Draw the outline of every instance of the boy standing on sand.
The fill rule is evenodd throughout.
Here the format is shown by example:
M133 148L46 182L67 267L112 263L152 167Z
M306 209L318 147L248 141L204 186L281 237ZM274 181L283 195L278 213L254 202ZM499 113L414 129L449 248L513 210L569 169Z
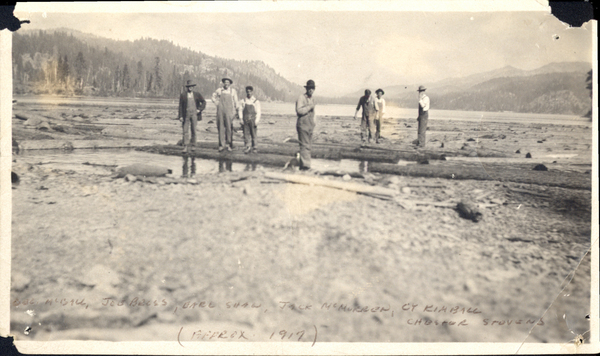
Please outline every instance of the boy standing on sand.
M297 123L297 130L300 149L299 169L306 170L310 169L311 161L311 156L312 136L315 125L315 103L312 97L315 90L315 82L312 80L308 80L305 87L306 93L301 95L296 101Z
M182 143L184 147L183 151L187 153L190 145L194 147L196 140L196 130L197 122L202 119L202 112L206 105L206 101L199 92L193 91L193 87L197 84L193 84L191 80L187 80L186 85L186 91L180 95L179 108L179 119L182 123L183 127L183 138Z
M256 145L257 126L261 117L261 108L260 103L253 95L253 86L248 86L245 88L246 92L246 97L241 100L238 114L242 119L245 148L244 153L257 152Z
M419 104L418 113L419 115L417 119L418 121L418 147L425 147L426 143L426 133L428 122L428 112L430 105L430 101L428 97L425 93L426 88L422 85L418 87L419 97Z
M233 121L236 114L237 113L238 101L237 91L229 86L234 82L228 77L222 79L223 86L215 91L212 96L212 100L217 108L217 124L219 140L219 152L223 151L226 147L228 151L232 151L233 147Z

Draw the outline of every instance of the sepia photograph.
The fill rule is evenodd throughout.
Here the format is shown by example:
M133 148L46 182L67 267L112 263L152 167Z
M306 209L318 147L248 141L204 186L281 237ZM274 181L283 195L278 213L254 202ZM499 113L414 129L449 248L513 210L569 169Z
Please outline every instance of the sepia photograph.
M19 3L14 7L15 25L2 30L2 174L12 181L2 180L2 222L3 334L12 336L19 352L64 353L133 352L182 354L374 354L482 352L486 353L583 353L598 350L597 29L595 19L574 27L553 16L547 2L469 2L426 1L380 1L302 2Z

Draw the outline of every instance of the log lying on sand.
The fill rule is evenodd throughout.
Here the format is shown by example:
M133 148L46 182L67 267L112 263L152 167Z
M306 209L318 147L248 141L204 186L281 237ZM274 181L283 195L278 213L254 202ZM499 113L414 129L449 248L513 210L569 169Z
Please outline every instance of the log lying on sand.
M18 146L19 150L62 150L85 149L97 149L120 148L137 148L147 146L156 146L156 141L140 140L69 140L47 139L43 140L25 140L19 141Z
M186 156L198 158L217 160L223 160L242 163L251 163L279 167L283 168L293 157L289 156L266 154L244 154L240 149L229 152L225 151L219 152L215 149L202 149L196 148L188 153L182 153L182 146L152 146L150 147L146 147L138 148L138 150L153 153L177 156Z
M306 176L302 175L286 174L274 172L266 172L264 176L267 178L275 179L295 183L310 185L317 185L332 188L355 192L360 194L373 195L377 197L387 197L391 198L397 195L397 191L392 189L349 182L343 182L332 180L328 180L316 177Z
M405 176L434 178L457 179L466 180L464 179L484 180L546 185L566 188L591 190L591 175L577 172L539 171L527 170L515 168L508 166L489 165L483 164L479 166L469 166L457 164L452 164L448 163L435 165L414 165L404 166L381 163L374 163L369 165L369 172L374 173L392 174Z
M311 153L311 157L317 159L328 159L332 160L351 159L360 161L396 163L400 160L414 161L446 159L442 155L433 153L404 152L392 150L377 150L350 145L342 146L326 146L314 144L312 148ZM291 158L298 152L298 145L290 144L260 143L258 146L259 155L282 155ZM218 144L215 142L197 142L194 151L194 155L200 154L204 155L213 152L217 152ZM182 150L182 146L169 145L162 146L164 154L168 154L172 150ZM234 153L242 150L239 147Z

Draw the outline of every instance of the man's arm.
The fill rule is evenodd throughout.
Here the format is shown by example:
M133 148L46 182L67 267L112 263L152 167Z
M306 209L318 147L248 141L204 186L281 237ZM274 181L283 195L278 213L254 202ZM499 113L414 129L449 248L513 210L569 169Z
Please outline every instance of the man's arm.
M256 117L255 123L257 126L261 118L261 106L259 101L257 99L255 102Z
M201 112L205 109L206 105L206 101L201 94L202 93L196 92L196 101L197 109L200 113Z
M218 89L214 92L213 92L211 100L216 105L218 105L220 93L220 89Z
M314 105L309 103L307 100L306 101L303 94L301 97L299 97L296 103L296 111L298 115L302 116L307 114L314 109Z
M240 101L237 112L238 112L238 116L241 120L243 117L243 111L245 104L245 100L243 99L244 100Z
M356 108L355 114L354 115L354 119L357 119L357 115L362 105L364 97L361 97L359 100L358 104Z
M184 103L183 96L181 93L179 103L178 117L181 122L183 119L184 108L183 107Z

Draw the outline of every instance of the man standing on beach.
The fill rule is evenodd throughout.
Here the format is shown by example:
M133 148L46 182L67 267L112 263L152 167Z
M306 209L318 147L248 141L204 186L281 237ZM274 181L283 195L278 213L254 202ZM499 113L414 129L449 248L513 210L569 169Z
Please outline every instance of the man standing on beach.
M428 97L425 93L426 88L422 85L418 87L419 96L418 121L418 147L425 147L426 143L426 133L428 121L428 111L430 107L430 101Z
M196 142L196 130L197 122L202 119L202 112L205 108L206 104L205 100L199 92L193 91L193 87L197 84L193 84L191 80L187 80L186 85L186 91L180 95L179 106L179 119L182 123L183 127L183 138L182 143L184 147L184 152L188 152L190 145L194 146Z
M299 97L296 102L297 122L297 129L300 151L299 168L302 170L306 170L310 169L311 161L311 156L312 136L315 125L315 103L312 97L316 87L314 80L308 80L306 86L305 85L306 92Z
M219 140L219 153L225 149L232 152L233 146L232 142L233 138L233 122L234 118L237 113L238 101L237 91L229 86L234 82L228 77L222 79L223 86L215 91L212 96L212 100L217 108L217 124Z
M357 114L362 107L361 132L361 140L363 144L370 143L371 137L375 137L374 126L374 120L377 114L378 108L375 99L371 94L371 90L367 89L365 91L365 95L360 98L355 112L354 119L357 119Z
M377 89L375 93L376 93L376 97L375 102L377 106L378 110L376 115L375 116L375 122L376 132L375 137L377 145L378 144L381 137L381 124L383 117L385 113L385 99L382 98L383 94L384 96L384 91L381 89Z
M248 86L245 88L246 92L246 97L240 101L238 116L243 119L243 131L245 147L244 153L257 152L256 145L257 126L261 118L261 108L260 103L253 95L253 86Z

